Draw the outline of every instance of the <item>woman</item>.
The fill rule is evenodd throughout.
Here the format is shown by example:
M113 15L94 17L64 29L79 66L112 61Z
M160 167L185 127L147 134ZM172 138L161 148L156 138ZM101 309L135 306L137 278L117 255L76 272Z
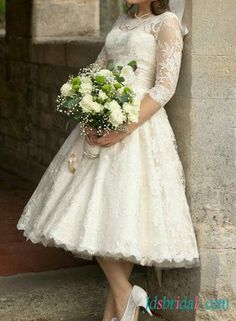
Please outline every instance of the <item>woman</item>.
M127 4L130 10L135 3L137 9L134 15L131 10L119 16L106 38L105 44L95 62L104 68L108 60L123 63L133 60L137 61L136 77L133 87L141 101L139 122L130 124L127 132L113 132L100 138L93 131L88 133L85 140L91 145L103 147L98 158L90 159L83 153L84 137L80 135L79 124L74 128L48 167L35 191L27 204L17 225L18 229L24 230L24 235L34 243L40 242L46 246L61 247L72 252L76 256L88 259L95 257L106 275L111 289L108 296L102 321L110 321L114 317L122 321L133 321L137 319L139 307L146 305L147 293L141 288L130 284L129 279L134 263L157 268L191 267L199 265L198 249L185 192L184 172L179 158L174 134L163 106L172 98L176 88L181 62L183 39L186 29L181 23L182 17L169 10L181 12L183 5L182 0L159 0L155 1L145 0L129 0ZM72 151L76 147L78 162L78 170L73 174L69 172L67 166L68 156ZM152 314L147 306L146 311Z

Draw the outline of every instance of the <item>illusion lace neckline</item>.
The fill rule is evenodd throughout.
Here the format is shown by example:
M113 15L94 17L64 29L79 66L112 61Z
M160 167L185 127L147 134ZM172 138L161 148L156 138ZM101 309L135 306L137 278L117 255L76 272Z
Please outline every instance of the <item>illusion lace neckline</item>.
M135 16L133 17L129 16L128 14L124 13L123 15L127 20L132 21L138 21L140 22L145 21L152 17L157 16L155 15L152 13L151 12L148 16L136 18Z
M138 19L134 17L132 17L125 13L123 13L120 17L120 19L118 23L117 24L118 28L122 31L128 31L136 28L141 26L145 26L151 22L158 17L162 16L162 14L158 16L152 13L148 16L143 18Z

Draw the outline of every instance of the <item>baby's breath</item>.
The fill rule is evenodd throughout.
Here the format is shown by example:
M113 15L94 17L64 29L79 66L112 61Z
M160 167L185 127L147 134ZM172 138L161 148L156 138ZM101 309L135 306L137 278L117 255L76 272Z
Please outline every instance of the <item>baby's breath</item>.
M88 128L95 128L98 135L105 135L113 130L127 130L127 124L131 122L127 110L127 104L132 104L136 96L135 92L125 83L125 79L120 76L123 66L119 64L115 64L109 63L105 69L94 63L79 69L76 76L69 75L67 82L61 87L65 86L56 99L56 110L70 118L75 120L80 123L82 129L81 134L85 136L88 131ZM124 110L124 106L126 103L126 110ZM132 107L132 112L134 112L134 107ZM98 77L99 73L103 76ZM137 111L138 113L139 106L137 106Z

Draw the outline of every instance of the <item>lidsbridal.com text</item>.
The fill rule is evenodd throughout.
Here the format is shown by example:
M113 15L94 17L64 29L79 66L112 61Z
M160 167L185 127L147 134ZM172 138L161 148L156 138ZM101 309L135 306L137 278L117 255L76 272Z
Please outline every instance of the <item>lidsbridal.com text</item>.
M197 310L200 305L207 310L225 310L229 309L229 300L227 299L211 298L207 299L204 301L200 301L199 296L196 296L192 298L187 296L182 297L178 296L175 298L168 298L167 296L159 297L158 295L154 295L156 296L148 297L147 304L151 310L155 311L156 310L187 310L185 311L192 310ZM142 313L146 313L145 309Z

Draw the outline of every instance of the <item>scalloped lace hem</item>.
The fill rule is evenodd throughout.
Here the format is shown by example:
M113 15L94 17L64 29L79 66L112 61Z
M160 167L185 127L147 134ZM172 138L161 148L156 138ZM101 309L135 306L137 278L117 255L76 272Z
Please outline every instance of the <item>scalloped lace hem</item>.
M158 260L158 258L148 257L142 257L138 255L126 253L124 251L120 252L111 251L92 248L86 248L78 247L71 245L60 239L53 237L41 236L37 237L33 232L27 232L25 228L21 226L17 226L18 230L24 230L23 234L27 239L26 241L30 240L33 244L40 243L47 247L63 248L66 251L70 251L75 257L90 260L95 256L111 259L116 261L123 260L131 262L138 265L151 267L163 269L180 268L191 268L200 266L200 262L199 257L186 258L178 261L174 260Z

